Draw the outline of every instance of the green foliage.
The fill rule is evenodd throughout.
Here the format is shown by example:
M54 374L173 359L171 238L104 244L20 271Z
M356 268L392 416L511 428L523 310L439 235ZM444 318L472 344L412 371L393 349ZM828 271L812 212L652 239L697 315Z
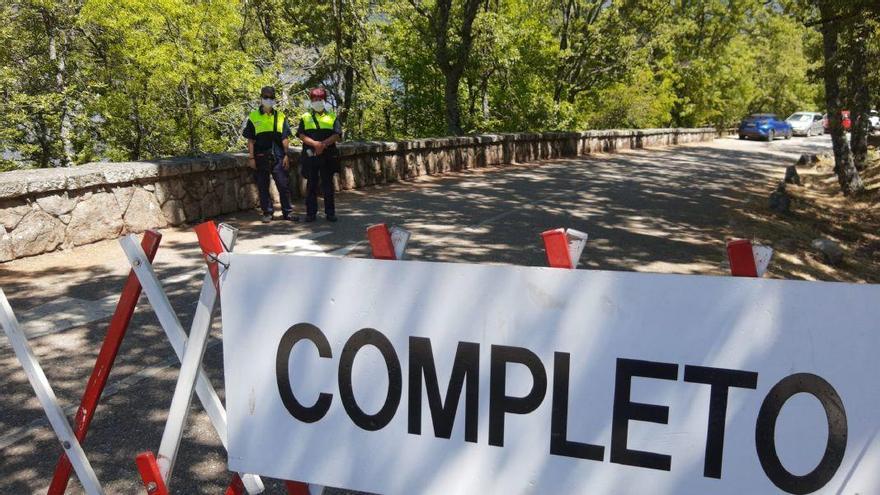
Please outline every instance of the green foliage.
M821 41L815 29L804 26L811 9L808 0L695 0L684 2L661 0L492 0L481 3L473 24L471 45L461 38L467 0L449 0L448 23L442 25L438 0L404 2L358 0L15 0L0 6L5 21L0 28L0 168L63 165L101 159L125 160L241 149L240 126L263 84L277 86L281 108L294 116L303 109L308 87L325 85L344 122L347 139L396 139L443 135L448 130L445 84L459 75L453 63L442 64L443 57L456 57L470 45L458 84L457 101L463 133L600 128L731 125L748 112L763 111L786 115L795 110L821 108ZM877 79L877 35L868 52ZM437 47L438 33L445 27L447 47Z

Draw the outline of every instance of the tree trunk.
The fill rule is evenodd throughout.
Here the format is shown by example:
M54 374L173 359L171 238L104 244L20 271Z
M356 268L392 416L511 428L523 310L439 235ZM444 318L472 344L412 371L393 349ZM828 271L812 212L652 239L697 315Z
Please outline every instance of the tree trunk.
M444 95L445 113L447 125L447 134L455 136L463 134L461 124L461 119L458 99L459 95L459 86L461 74L454 72L445 72L444 87Z
M483 118L487 120L490 118L490 112L488 94L488 86L489 76L487 76L482 79L480 90L481 98L481 109Z
M849 74L849 88L852 93L851 125L851 146L854 164L857 170L861 171L865 169L867 160L867 138L870 131L869 126L870 98L867 80L868 76L868 59L867 46L869 42L870 32L863 16L854 21L852 26L853 36L851 63Z
M142 144L145 133L140 116L139 109L139 105L135 96L131 96L132 110L131 119L134 126L134 139L129 154L130 159L135 161L142 159Z
M353 104L353 100L355 79L355 74L354 67L350 64L348 64L344 73L344 83L343 106L340 116L340 125L344 126ZM345 132L343 128L343 133Z
M339 116L340 124L344 126L351 110L353 102L355 72L352 57L354 42L354 35L349 32L349 34L344 33L345 26L349 24L344 0L334 0L332 3L333 15L335 20L334 24L335 32L335 50L336 66L338 71L344 64L343 76L343 97L342 106ZM343 57L343 47L347 51Z
M190 87L186 78L184 78L183 84L183 88L185 107L185 111L187 122L188 148L188 154L191 156L198 154L198 144L197 140L193 105Z
M829 118L835 161L835 169L842 192L846 195L852 195L863 190L864 186L854 165L849 144L847 141L841 119L840 87L838 77L838 50L839 46L838 35L838 26L836 22L826 22L822 24L823 50L825 62L824 67L824 82L826 94L826 105ZM834 11L830 4L829 0L821 0L820 5L821 18L828 19L834 18Z
M70 167L75 162L75 154L71 139L71 124L66 94L65 74L66 68L65 59L63 53L59 53L57 38L57 31L51 19L45 16L48 36L48 52L49 60L52 61L56 68L56 91L60 96L60 124L59 135L62 146L61 166Z

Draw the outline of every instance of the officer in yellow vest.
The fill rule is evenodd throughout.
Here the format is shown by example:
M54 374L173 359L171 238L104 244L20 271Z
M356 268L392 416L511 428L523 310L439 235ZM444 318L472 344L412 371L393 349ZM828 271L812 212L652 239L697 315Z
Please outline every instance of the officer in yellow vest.
M247 139L249 156L248 166L254 170L254 179L258 189L263 222L267 223L273 219L274 209L269 190L270 175L274 179L280 198L282 209L282 219L290 221L299 221L298 217L292 215L291 193L289 185L289 169L288 148L291 128L283 112L275 109L275 89L269 85L261 89L261 103L258 109L251 111L245 123L242 135Z
M341 139L341 127L334 113L327 108L326 92L322 87L310 90L310 106L307 112L301 114L297 135L303 141L302 164L302 174L307 181L306 208L306 216L305 221L310 222L316 220L317 210L317 191L320 184L324 199L324 209L327 221L336 222L333 174L339 172L338 152L335 144Z

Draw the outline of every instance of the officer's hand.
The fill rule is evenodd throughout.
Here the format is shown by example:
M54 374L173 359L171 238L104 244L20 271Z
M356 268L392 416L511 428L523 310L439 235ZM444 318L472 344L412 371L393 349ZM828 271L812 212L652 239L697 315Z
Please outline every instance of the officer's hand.
M249 157L247 162L247 166L252 169L256 169L257 168L256 165L255 158L253 157Z
M284 170L289 170L289 158L286 154L283 158L282 165Z
M318 141L313 148L316 156L320 155L324 151L325 147L324 143L319 141Z

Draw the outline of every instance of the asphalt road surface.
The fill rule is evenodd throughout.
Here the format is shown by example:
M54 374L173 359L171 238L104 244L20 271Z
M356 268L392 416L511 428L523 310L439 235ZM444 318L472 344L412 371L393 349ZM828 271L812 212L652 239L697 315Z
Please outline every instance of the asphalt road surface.
M369 257L364 228L373 223L399 224L413 233L407 254L410 259L463 263L500 263L541 266L546 263L539 233L550 228L571 227L590 234L580 268L720 275L726 274L725 240L738 234L728 215L748 198L748 189L769 193L771 184L801 153L830 151L830 138L817 137L769 143L724 138L709 143L481 169L339 194L337 199L340 222L330 224L321 217L314 224L259 223L257 212L244 212L219 218L242 229L236 251ZM88 377L128 267L117 241L104 242L0 265L0 282L21 322L34 337L30 341L62 404L72 416ZM179 365L146 299L142 297L84 447L108 494L143 493L133 460L140 451L158 449ZM0 338L0 494L45 493L61 449L4 335ZM196 399L171 482L176 494L221 494L229 478L223 448ZM195 308L203 267L194 233L187 227L163 230L163 241L154 265L184 326L188 328ZM222 396L222 347L217 320L205 359L205 367ZM284 493L281 483L267 479L267 493ZM74 475L67 493L82 493Z

